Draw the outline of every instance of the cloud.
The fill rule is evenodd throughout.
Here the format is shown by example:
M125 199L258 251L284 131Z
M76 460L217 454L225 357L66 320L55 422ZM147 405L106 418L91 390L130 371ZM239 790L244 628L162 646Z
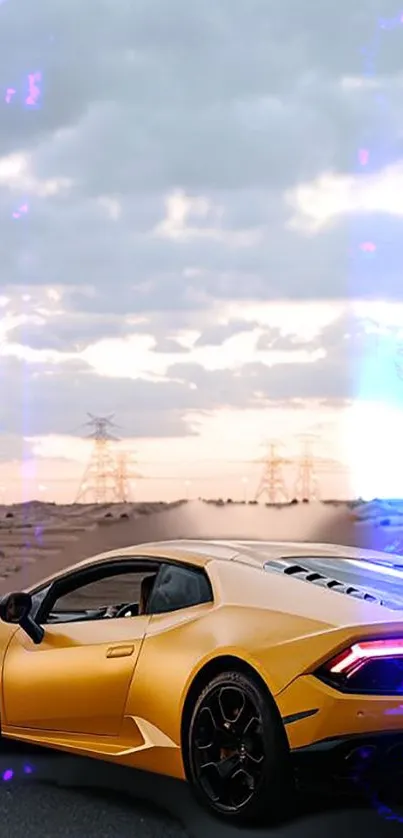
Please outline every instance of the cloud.
M69 315L62 311L55 314L47 312L44 316L36 315L25 318L23 322L18 322L7 331L9 343L14 343L37 350L55 350L62 353L80 351L100 339L106 339L124 337L137 330L138 326L116 315L87 316L82 314Z
M154 353L167 354L188 353L189 349L185 347L176 340L172 338L167 337L156 340L154 348Z
M400 387L396 371L398 330L394 328L382 328L374 321L346 312L324 327L315 337L308 339L273 328L259 337L260 348L288 352L292 358L296 350L303 348L310 351L311 358L297 364L286 360L272 365L258 361L246 363L231 371L207 371L200 366L187 364L176 364L168 369L168 375L192 383L198 393L206 398L210 389L221 393L222 403L266 408L274 402L306 400L319 400L325 404L336 404L360 397L365 399L400 398ZM369 380L368 387L361 387L366 376L365 369ZM314 352L319 350L323 354L315 357Z
M309 184L301 184L289 196L289 201L295 208L297 215L290 223L295 226L300 225L309 231L316 231L330 223L335 217L352 214L389 214L399 217L403 215L402 183L403 179L403 162L384 168L381 172L371 172L364 176L363 174L338 176L333 173L324 174Z
M261 334L257 342L256 347L258 350L265 351L271 350L288 351L295 351L299 349L306 350L308 346L312 345L312 341L305 339L294 333L285 332L277 327L272 327L271 329ZM326 345L326 341L324 341L325 347Z
M15 433L28 438L54 433L74 435L82 424L86 411L90 409L95 415L105 415L115 410L124 436L180 436L191 432L184 419L184 413L195 405L193 394L188 385L165 382L157 384L142 380L136 381L128 379L106 379L93 373L88 365L76 362L60 364L57 368L49 365L28 364L12 359L3 359L1 365L2 386L6 388L14 383L12 395L0 405L0 425L4 433Z
M1 293L8 301L1 310L1 373L7 393L13 393L0 408L5 433L69 433L87 409L102 413L114 409L131 434L178 435L195 431L189 415L226 406L255 407L291 399L343 400L357 394L359 371L378 349L379 338L354 318L316 324L313 301L401 299L400 265L403 257L401 189L403 149L401 33L389 27L381 31L374 78L365 78L363 49L385 9L382 1L315 5L289 0L268 9L267 0L218 0L195 4L182 0L139 0L69 1L21 0L0 5L0 135ZM305 301L306 331L291 322L295 301ZM289 304L282 322L266 317L268 305L275 309L280 300ZM38 89L38 105L27 102L33 75Z
M208 369L192 360L192 354L188 352L189 361L170 363L167 355L165 377L146 378L140 375L136 378L128 378L123 371L119 378L99 375L83 360L59 360L57 366L46 362L29 363L10 357L2 357L0 370L2 386L9 396L0 404L0 425L4 434L34 437L53 433L72 435L82 423L87 410L100 415L115 412L122 427L122 435L130 437L180 436L197 432L193 417L206 415L224 408L263 409L284 405L286 401L298 408L304 399L336 404L357 397L358 373L366 359L377 358L386 334L369 322L347 314L321 330L319 335L305 342L311 354L297 364L292 362L295 353L292 335L282 337L275 329L269 337L279 342L285 354L283 362L272 365L248 358L234 366ZM389 352L393 350L394 331L389 330ZM376 395L376 386L362 396L371 399ZM396 377L391 353L390 369ZM383 383L378 379L378 395ZM157 350L171 349L171 345L161 347ZM290 356L287 362L287 346Z
M267 3L222 0L190 7L184 0L174 0L168 9L158 0L133 5L60 0L57 15L51 3L22 1L3 5L0 40L0 88L16 90L10 102L2 101L3 129L0 144L0 211L5 215L0 255L5 285L60 284L72 288L70 303L78 310L113 313L208 308L213 300L342 297L348 291L349 227L350 200L364 227L369 212L395 212L397 199L388 189L356 187L351 171L363 128L371 123L375 148L384 129L381 120L373 121L374 88L360 82L362 45L377 16L362 0L353 10L345 5L301 13L296 0L289 0L268 14ZM388 49L379 50L377 95L387 91L392 160L401 156L401 82L394 33L388 32ZM24 104L28 74L41 71L40 107L33 109ZM384 271L385 294L397 294L392 263ZM371 177L380 183L385 159L376 159ZM364 296L369 292L353 277L354 293ZM25 217L12 217L28 200L29 209ZM314 223L316 235L307 235L306 223ZM331 229L322 227L333 218Z
M32 458L33 448L32 443L15 433L3 433L3 428L0 437L0 462L20 461Z
M255 328L259 328L259 324L239 319L237 320L231 320L225 323L220 323L211 326L204 330L195 342L194 346L213 346L217 347L222 345L225 341L238 334L251 331Z

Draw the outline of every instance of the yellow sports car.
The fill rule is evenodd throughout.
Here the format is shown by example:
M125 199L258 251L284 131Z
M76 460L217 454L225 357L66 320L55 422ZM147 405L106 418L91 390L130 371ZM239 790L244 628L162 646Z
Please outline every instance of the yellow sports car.
M184 540L135 546L92 557L26 591L6 595L0 603L1 729L3 737L102 759L188 780L200 801L217 814L232 820L250 821L277 816L287 805L306 765L317 765L331 776L355 773L358 763L375 766L377 758L398 764L403 731L403 559L386 554L327 544Z

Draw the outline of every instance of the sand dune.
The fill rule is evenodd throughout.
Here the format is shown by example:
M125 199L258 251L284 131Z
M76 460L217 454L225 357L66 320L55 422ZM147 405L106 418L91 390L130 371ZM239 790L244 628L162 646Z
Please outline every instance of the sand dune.
M24 579L36 581L53 572L53 568L62 568L89 555L118 546L126 546L135 541L135 532L138 523L150 516L157 518L162 511L177 507L181 502L173 504L156 503L138 504L99 504L67 506L37 502L8 506L0 506L0 590L10 589L11 579L24 588Z
M0 591L23 588L75 562L103 551L145 542L179 538L255 538L265 540L300 540L342 544L403 552L403 504L374 502L370 504L315 503L275 507L251 504L191 502L180 501L173 504L119 504L76 506L58 506L53 504L35 503L9 507L0 507Z

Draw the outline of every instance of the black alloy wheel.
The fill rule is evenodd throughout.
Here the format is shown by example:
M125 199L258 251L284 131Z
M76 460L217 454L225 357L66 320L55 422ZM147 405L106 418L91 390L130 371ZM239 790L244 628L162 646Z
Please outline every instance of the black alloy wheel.
M187 776L199 801L211 811L232 822L253 823L266 821L277 822L289 813L293 798L293 786L288 741L274 701L254 679L237 672L225 672L214 678L202 691L194 707L188 731L187 751L184 755Z

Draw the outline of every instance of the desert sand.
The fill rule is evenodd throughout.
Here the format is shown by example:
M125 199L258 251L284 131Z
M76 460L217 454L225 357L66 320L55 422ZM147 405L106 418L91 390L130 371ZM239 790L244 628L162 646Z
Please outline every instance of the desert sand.
M104 551L146 542L180 538L255 538L265 540L297 540L347 544L353 546L392 550L396 553L403 552L403 504L376 501L366 504L333 502L274 506L252 504L193 501L172 503L75 505L64 506L39 502L0 507L0 592L22 589L61 569L83 559Z
M156 521L161 513L178 508L182 502L173 503L89 504L60 505L34 501L29 503L10 506L0 506L0 591L22 588L80 560L110 549L127 546L138 541L137 533L148 533L150 529L149 523L144 527L144 519ZM141 536L139 540L151 540L151 538Z

